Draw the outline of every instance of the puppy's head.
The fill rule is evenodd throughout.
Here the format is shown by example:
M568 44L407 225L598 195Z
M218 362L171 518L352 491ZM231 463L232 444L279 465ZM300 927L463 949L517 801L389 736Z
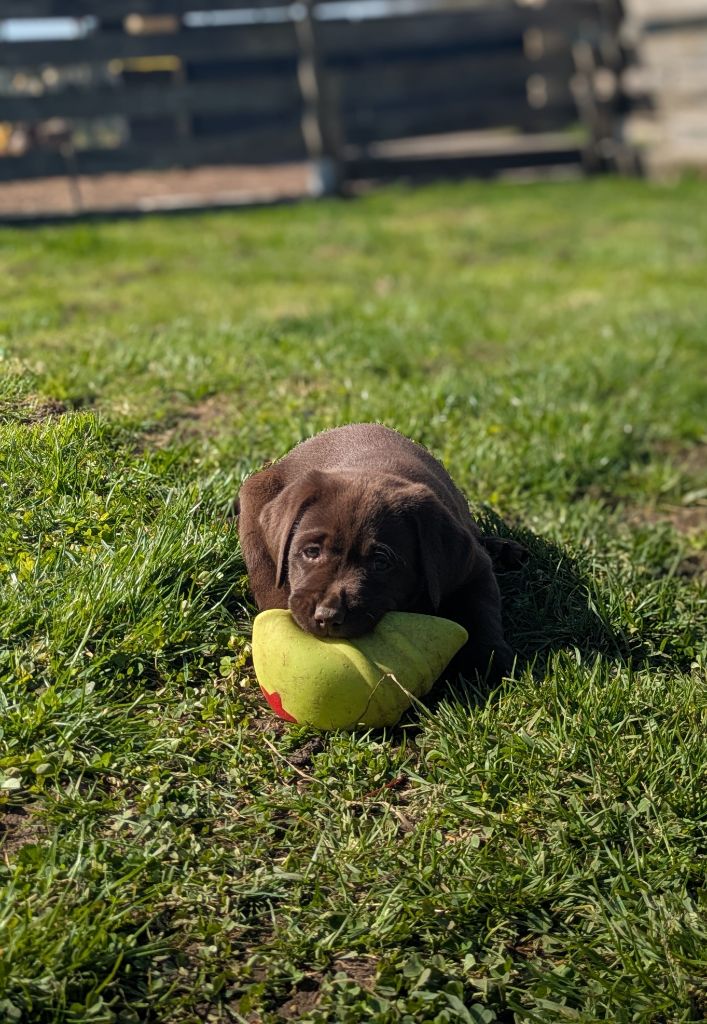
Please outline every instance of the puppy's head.
M301 628L317 636L356 637L371 631L386 612L394 610L435 612L441 600L472 555L470 536L458 526L429 488L383 473L369 475L313 470L283 489L261 512L260 525L275 566L278 586L289 585L289 609Z

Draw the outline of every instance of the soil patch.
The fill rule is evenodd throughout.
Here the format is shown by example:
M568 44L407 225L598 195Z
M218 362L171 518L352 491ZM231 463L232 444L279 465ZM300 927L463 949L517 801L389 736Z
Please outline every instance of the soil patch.
M322 751L325 745L322 737L318 736L306 742L300 747L288 753L287 758L291 765L301 769L309 769L312 765L314 756Z
M45 837L47 833L46 826L39 820L36 812L19 807L10 811L0 812L0 853L6 861L15 857L24 846L33 844Z
M278 1016L285 1020L300 1020L317 1007L321 997L320 990L324 975L317 973L308 976L300 982L296 992L284 1003L280 1006L277 1012ZM346 974L347 978L364 990L373 991L377 969L375 957L353 956L336 959L332 964L333 972Z
M670 461L681 471L691 477L707 476L707 444L701 443L696 443L687 447L668 442L656 445L655 451Z
M679 575L685 578L707 581L707 550L702 550L691 554L681 561L677 571Z
M206 437L215 432L216 427L227 418L234 400L234 396L214 395L180 411L167 421L165 425L144 433L145 444L155 448L167 448L174 444L183 444L196 439Z
M626 518L629 524L634 526L668 524L677 532L687 536L693 536L707 532L707 455L707 444L697 443L687 446L679 445L672 442L665 442L655 446L653 450L656 455L666 460L684 477L685 503L677 505L639 506L628 508ZM605 502L611 508L611 500Z
M633 525L656 525L666 523L672 526L677 532L687 535L699 534L707 531L707 503L689 506L666 506L662 508L638 508L631 511L627 520Z
M21 416L20 422L24 424L34 424L63 415L68 411L67 406L63 402L53 399L35 399L28 402L25 410Z
M296 1021L300 1020L316 1008L320 998L319 981L315 978L306 978L300 983L300 987L291 998L284 1002L278 1011L278 1016L287 1021Z
M353 956L337 959L333 965L336 971L345 973L348 977L362 988L370 991L374 988L377 970L377 962L374 957L358 956Z
M34 425L66 414L69 410L65 403L55 399L31 395L15 401L0 402L0 421L11 422L18 422L25 425Z

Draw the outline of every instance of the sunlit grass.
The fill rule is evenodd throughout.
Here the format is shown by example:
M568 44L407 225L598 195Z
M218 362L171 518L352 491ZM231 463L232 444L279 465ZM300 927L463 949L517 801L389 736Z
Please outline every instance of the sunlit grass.
M704 826L707 810L705 359L707 324L707 193L699 181L668 190L633 182L600 180L558 185L458 185L272 210L0 233L0 704L0 947L0 1020L38 1022L221 1021L540 1022L698 1022L707 1015ZM417 438L443 459L487 528L521 538L532 554L525 570L502 578L508 633L519 655L515 676L491 694L452 688L390 733L319 735L273 722L259 696L250 664L250 605L231 504L243 476L314 431L347 421L376 419Z

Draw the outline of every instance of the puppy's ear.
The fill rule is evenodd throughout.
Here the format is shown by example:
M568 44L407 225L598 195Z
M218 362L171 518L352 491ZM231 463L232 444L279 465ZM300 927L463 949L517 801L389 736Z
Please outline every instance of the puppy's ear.
M430 488L421 484L410 484L401 489L396 500L397 510L413 523L417 532L420 561L430 602L435 611L439 608L441 601L464 583L471 573L475 555L475 541L471 526L466 527L455 518Z
M259 523L266 546L276 568L275 578L277 587L282 588L285 584L287 573L287 562L292 539L304 511L318 500L324 487L324 473L312 469L304 476L288 485L275 497L264 506L259 515Z

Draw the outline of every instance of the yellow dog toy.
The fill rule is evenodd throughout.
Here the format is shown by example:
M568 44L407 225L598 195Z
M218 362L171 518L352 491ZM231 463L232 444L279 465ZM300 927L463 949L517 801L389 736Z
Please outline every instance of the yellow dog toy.
M385 615L373 632L357 639L318 638L303 631L286 610L268 610L259 614L254 621L252 646L255 671L263 693L273 710L283 719L325 730L388 726L396 723L415 697L427 694L450 660L469 638L466 629L454 622L443 618L412 613L392 612Z

